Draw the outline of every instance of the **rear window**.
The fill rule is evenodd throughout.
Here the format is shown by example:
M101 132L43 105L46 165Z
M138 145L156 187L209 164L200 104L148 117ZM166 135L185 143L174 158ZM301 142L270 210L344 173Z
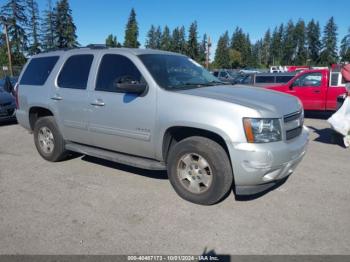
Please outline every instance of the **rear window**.
M21 79L20 84L25 85L34 85L39 86L44 85L51 72L59 58L58 56L50 56L52 57L47 57L35 58L31 59Z
M331 73L330 85L332 86L336 86L338 85L339 73Z
M88 54L86 55L74 55L68 58L63 67L60 73L58 78L57 83L60 88L82 89L86 89L90 70L93 59L93 55Z
M275 77L273 76L256 76L255 81L257 83L274 83L275 81Z
M276 76L276 83L286 83L294 77L293 75L289 76Z

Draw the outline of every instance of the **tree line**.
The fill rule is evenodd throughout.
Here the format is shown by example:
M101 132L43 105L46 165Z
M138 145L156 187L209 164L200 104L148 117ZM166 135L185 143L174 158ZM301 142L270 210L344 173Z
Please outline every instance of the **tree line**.
M340 52L338 52L337 43L337 26L332 16L323 29L322 34L320 24L313 19L306 24L304 20L300 19L294 24L292 20L285 24L275 27L273 31L269 29L265 32L264 37L255 42L254 44L250 42L249 34L244 33L242 29L237 27L230 38L227 31L219 38L214 61L216 67L228 68L247 67L267 67L273 65L311 65L328 66L333 63L341 61L350 61L350 28L348 34L341 40Z
M342 39L339 52L337 46L337 26L332 16L321 32L320 24L313 19L306 24L304 20L300 19L294 24L292 20L285 24L281 24L272 30L268 29L263 37L252 44L249 34L244 32L242 28L237 27L231 35L226 31L218 40L214 60L210 66L220 68L263 67L274 65L327 65L341 61L350 61L350 28L347 35ZM7 24L13 62L16 66L24 64L27 56L50 50L78 47L76 28L68 0L57 0L54 5L48 0L46 9L40 15L37 0L7 0L0 10L0 14ZM178 26L171 30L168 26L150 25L143 47L176 52L187 55L201 64L205 64L207 48L209 44L207 33L203 35L200 41L197 22L193 21L187 31L184 26ZM139 48L141 45L138 39L139 35L139 29L135 10L132 8L125 28L124 43L118 42L116 35L110 34L105 40L105 44L109 47L124 47ZM3 32L0 36L0 65L8 64L6 52L5 37Z
M72 48L79 46L76 33L76 27L73 21L72 11L69 6L68 0L58 0L53 7L51 0L47 1L47 8L40 16L38 5L36 0L7 0L0 10L0 14L5 21L2 22L7 24L9 38L11 45L12 58L14 65L24 65L27 55L33 55L41 52L55 49ZM7 59L5 41L5 36L2 32L0 39L0 64L4 65L8 63Z

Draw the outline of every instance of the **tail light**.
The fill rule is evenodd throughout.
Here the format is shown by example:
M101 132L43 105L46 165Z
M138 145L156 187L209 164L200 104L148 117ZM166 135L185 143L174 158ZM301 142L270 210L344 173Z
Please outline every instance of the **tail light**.
M15 100L16 104L16 108L19 109L19 86L18 81L15 85L14 90Z

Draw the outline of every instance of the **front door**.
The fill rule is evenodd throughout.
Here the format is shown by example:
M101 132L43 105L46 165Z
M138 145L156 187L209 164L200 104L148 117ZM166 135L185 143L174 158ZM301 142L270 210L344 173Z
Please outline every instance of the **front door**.
M129 154L153 158L154 154L152 131L155 129L156 113L156 92L155 88L150 88L143 94L139 95L124 93L116 88L116 83L120 83L126 80L139 83L146 83L145 79L136 64L140 67L140 62L134 57L129 57L117 54L105 54L102 57L96 79L95 90L91 92L90 103L91 113L89 119L89 129L93 138L93 142L95 146L119 152L124 152Z
M322 74L321 72L313 72L311 73L307 73L303 74L295 80L292 84L288 93L297 96L302 102L305 110L325 110L325 104L326 92L324 88L322 88L323 83Z

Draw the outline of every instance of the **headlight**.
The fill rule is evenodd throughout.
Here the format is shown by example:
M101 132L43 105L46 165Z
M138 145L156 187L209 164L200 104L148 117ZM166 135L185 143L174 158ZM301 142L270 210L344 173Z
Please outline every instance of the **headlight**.
M275 119L249 118L243 118L243 121L245 132L248 142L253 143L263 143L280 141L281 139L281 128L279 119Z

